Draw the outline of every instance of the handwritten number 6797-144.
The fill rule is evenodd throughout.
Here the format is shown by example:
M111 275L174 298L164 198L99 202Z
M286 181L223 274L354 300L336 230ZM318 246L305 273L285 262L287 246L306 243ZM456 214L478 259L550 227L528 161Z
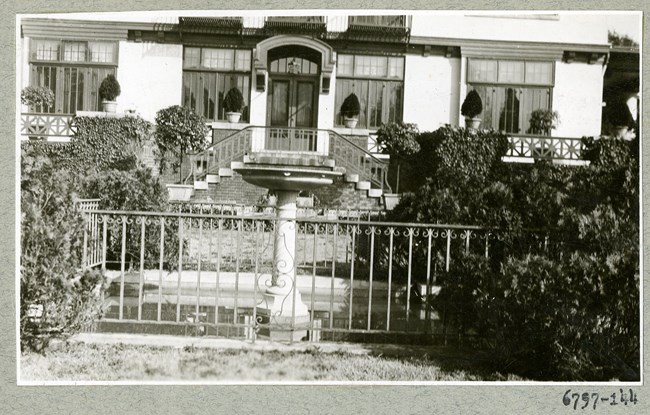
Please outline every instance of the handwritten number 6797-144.
M617 393L615 392L608 396L600 396L600 394L596 392L591 393L585 392L581 394L577 392L572 393L571 388L564 393L562 401L565 406L570 406L573 402L573 409L577 411L579 402L585 402L579 409L586 409L592 402L592 409L595 410L599 402L604 403L602 404L608 403L612 406L622 404L626 406L629 404L637 405L638 399L636 393L631 389L629 389L629 394L622 389L619 389L620 394L620 398L617 400Z

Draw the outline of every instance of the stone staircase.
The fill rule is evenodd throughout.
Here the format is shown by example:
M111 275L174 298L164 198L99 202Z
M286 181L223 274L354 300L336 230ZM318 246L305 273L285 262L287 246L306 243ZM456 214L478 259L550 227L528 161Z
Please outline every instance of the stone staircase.
M309 130L311 142L300 151L291 150L296 144L287 144L287 151L278 147L276 139L272 150L265 150L265 144L269 135L277 137L277 131L267 134L268 130L280 130L273 127L255 127L251 126L238 131L199 153L190 156L192 168L193 185L196 190L207 190L211 187L234 176L236 170L250 164L286 167L288 173L293 169L323 170L340 173L344 182L353 184L358 191L364 192L368 198L381 198L384 193L391 193L386 181L388 169L387 161L379 159L364 149L337 133L329 130ZM295 135L303 139L305 129L294 129L302 134ZM281 129L291 132L292 129Z

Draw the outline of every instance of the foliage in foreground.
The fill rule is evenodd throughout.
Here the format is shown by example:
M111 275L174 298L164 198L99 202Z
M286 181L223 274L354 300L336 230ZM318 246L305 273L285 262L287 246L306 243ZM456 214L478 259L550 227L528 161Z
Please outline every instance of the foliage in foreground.
M500 160L505 151L501 135L491 132L472 134L462 129L444 127L435 132L422 134L419 139L423 150L409 164L418 166L419 186L397 206L390 219L399 220L490 226L508 230L508 235L526 235L532 229L542 230L549 238L549 246L532 252L516 238L504 239L501 255L491 254L489 260L475 251L453 257L449 273L443 274L438 281L442 288L438 296L431 300L444 317L448 326L453 327L477 346L490 348L496 361L519 368L519 373L538 379L569 380L639 379L639 295L639 214L638 143L606 138L584 140L589 167L563 167L540 161L528 166L507 165ZM424 264L415 264L414 268L424 269Z
M76 198L73 179L68 172L56 169L46 157L23 152L21 160L21 252L20 275L20 329L21 349L43 350L52 338L65 337L77 331L101 314L99 294L104 281L100 272L80 270L84 225L84 219L74 205Z

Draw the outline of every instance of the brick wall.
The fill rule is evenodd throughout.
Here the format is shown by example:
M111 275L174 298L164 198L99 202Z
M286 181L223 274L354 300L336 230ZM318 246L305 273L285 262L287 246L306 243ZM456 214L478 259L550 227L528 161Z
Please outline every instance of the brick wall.
M314 189L312 192L315 196L321 206L337 208L366 209L378 209L383 208L382 202L382 198L368 198L366 190L357 190L354 183L347 183L340 178L334 184Z
M195 190L192 199L195 201L230 202L249 205L258 204L261 197L267 193L267 189L262 188L248 183L244 181L241 175L234 173L232 177L222 177L220 182L216 184L210 184L208 190Z

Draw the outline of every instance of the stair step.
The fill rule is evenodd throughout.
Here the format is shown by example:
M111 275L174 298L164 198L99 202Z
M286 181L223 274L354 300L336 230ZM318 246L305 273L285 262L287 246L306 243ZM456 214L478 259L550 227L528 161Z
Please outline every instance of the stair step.
M383 192L382 189L381 189L372 188L367 190L368 197L374 198L378 198L382 196Z
M359 175L357 174L345 174L345 176L344 180L349 183L358 183L359 181Z
M231 168L219 168L218 173L219 176L224 177L232 177L233 175L233 169Z
M358 181L360 182L356 183L356 189L361 190L369 190L371 187L371 183L368 181Z
M196 180L198 181L194 181L193 186L195 190L207 190L208 188L208 182L206 181Z
M217 174L208 174L206 175L206 179L205 181L209 184L215 183L219 183L220 181L220 176Z

